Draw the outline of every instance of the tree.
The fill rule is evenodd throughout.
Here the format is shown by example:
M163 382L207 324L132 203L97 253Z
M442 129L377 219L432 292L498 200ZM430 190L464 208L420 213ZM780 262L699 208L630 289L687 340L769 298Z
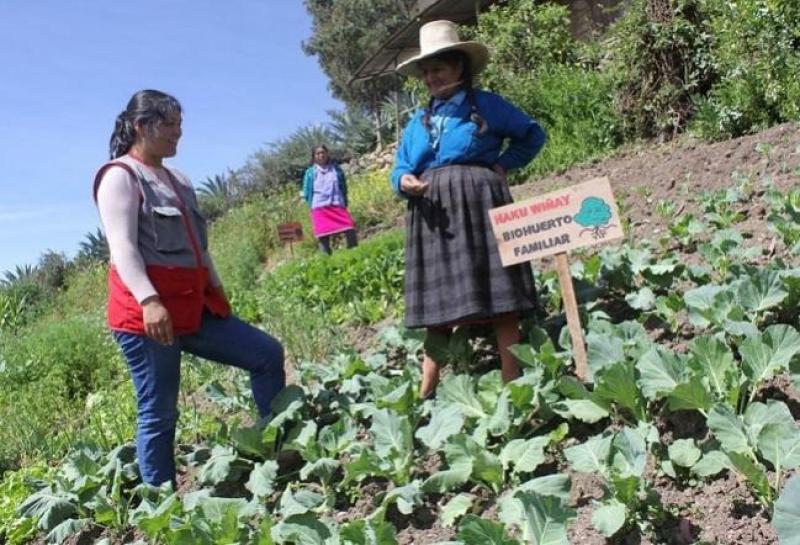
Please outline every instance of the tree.
M198 200L201 209L205 216L210 220L214 220L223 214L235 204L237 195L237 189L233 181L236 177L232 175L228 176L218 174L213 177L209 177L197 188Z
M378 142L375 124L375 117L379 120L379 128L382 140L387 141L399 139L400 130L412 112L419 106L415 95L405 90L399 93L388 95L380 102L378 114L371 119L364 110L351 108L339 111L331 110L327 112L330 119L330 127L338 141L338 145L345 152L353 154L360 154L373 150Z
M47 290L53 291L57 290L63 286L65 282L67 273L70 267L70 263L65 254L61 252L57 252L53 250L48 250L40 256L36 273L37 280L42 287Z
M348 85L358 67L397 29L411 19L410 9L416 0L305 0L305 6L313 20L312 35L303 45L304 53L317 57L322 68L329 78L329 87L333 95L345 102L349 109L364 109L371 115L376 126L380 123L379 117L382 100L395 89L396 82L394 77L385 77Z
M620 141L619 118L611 99L614 89L614 80L601 68L601 56L596 47L579 42L571 36L569 8L556 2L532 2L528 0L508 0L479 15L477 27L461 28L463 36L487 44L493 52L490 63L479 78L482 87L500 94L540 123L548 134L548 143L534 162L512 175L512 182L585 160L615 146Z
M37 271L36 267L29 264L17 265L14 270L8 270L4 272L4 278L0 282L4 287L12 287L16 285L27 283L34 283Z
M376 141L373 121L368 116L362 109L348 108L344 110L331 110L327 112L330 119L330 126L336 137L343 147L349 151L355 153L364 153L369 151L374 148Z
M314 146L322 144L328 146L332 157L338 160L343 158L336 145L337 141L336 136L330 128L320 125L310 125L298 129L286 138L270 143L267 148L256 152L238 173L242 178L249 191L257 191L267 194L276 189L293 182L299 184L304 171L311 162L311 153Z
M89 232L85 235L85 239L79 243L80 248L75 261L79 264L87 262L107 262L109 259L109 251L107 242L104 234L98 226L95 232Z

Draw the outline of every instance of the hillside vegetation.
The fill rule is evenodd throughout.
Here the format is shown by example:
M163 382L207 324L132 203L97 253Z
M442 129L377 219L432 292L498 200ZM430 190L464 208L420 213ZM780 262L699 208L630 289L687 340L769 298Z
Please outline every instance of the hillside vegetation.
M305 128L255 155L247 165L202 184L203 207L213 218L210 247L237 314L277 335L286 345L294 383L280 394L266 427L253 425L254 410L243 374L188 357L181 383L178 490L142 486L134 454L135 402L126 367L104 324L106 257L101 233L89 235L75 260L48 252L36 267L21 267L6 276L0 297L0 543L249 543L270 544L515 543L792 544L800 533L800 428L800 319L800 132L793 122L758 131L797 118L800 105L800 6L763 0L633 0L619 23L589 43L573 41L563 6L511 0L482 16L474 36L494 45L497 54L482 83L503 93L540 120L551 138L542 155L516 179L515 195L523 197L599 175L610 176L627 227L624 242L571 256L593 377L589 385L576 381L556 276L546 263L535 266L542 311L524 325L524 342L515 348L526 374L508 385L501 384L493 341L482 328L460 329L447 345L428 345L450 364L435 399L422 402L417 394L422 338L402 328L403 204L391 194L385 169L350 174L351 210L365 237L357 249L321 256L310 238L289 249L277 241L276 224L299 220L309 233L306 207L297 194L297 173L312 142L329 141L341 156L357 142L376 143L368 111L354 101L338 127Z

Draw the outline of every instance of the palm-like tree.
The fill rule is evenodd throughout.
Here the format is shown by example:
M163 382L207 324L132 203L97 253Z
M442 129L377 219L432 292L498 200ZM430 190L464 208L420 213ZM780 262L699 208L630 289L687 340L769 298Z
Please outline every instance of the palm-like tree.
M354 154L366 153L373 150L377 145L376 122L379 126L382 142L390 142L395 140L411 114L418 106L418 101L414 93L404 92L388 94L379 105L378 117L371 116L366 111L354 108L338 111L332 110L327 112L330 119L330 126L342 148Z
M210 219L214 219L218 217L234 205L237 191L234 185L235 176L218 175L212 177L208 177L197 189L199 204L204 214Z
M88 232L85 236L84 240L79 243L80 248L75 261L84 262L91 261L103 262L107 262L109 258L109 250L106 238L102 230L98 227L95 232Z
M271 147L273 152L286 162L286 173L292 173L298 169L304 169L311 161L311 153L313 148L318 145L325 145L330 148L331 154L336 156L338 152L336 136L329 126L322 125L309 125L298 129L288 137L275 143Z
M352 154L358 154L368 152L375 148L377 141L374 128L374 123L366 113L358 109L350 108L345 110L331 110L327 112L330 119L330 126L340 146Z
M380 108L380 118L382 134L385 136L384 141L390 141L398 139L400 131L412 113L420 106L418 98L414 93L402 91L398 93L387 95L382 102Z
M4 272L3 279L0 281L4 287L10 287L27 282L34 282L37 270L37 268L29 264L24 265L18 265L12 270L8 270Z
M244 168L240 172L248 189L269 192L286 184L299 183L304 170L311 163L311 153L314 146L321 144L328 146L332 157L341 159L341 154L337 146L337 138L331 128L323 125L310 125L298 129L288 137L271 143L266 148L255 153Z
M226 177L218 174L213 177L209 177L198 187L197 191L201 196L227 201L233 198L233 191Z

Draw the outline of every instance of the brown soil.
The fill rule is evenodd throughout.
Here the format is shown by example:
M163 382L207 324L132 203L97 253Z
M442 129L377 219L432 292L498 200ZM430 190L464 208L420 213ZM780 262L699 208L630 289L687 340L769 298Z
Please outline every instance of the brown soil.
M685 211L702 220L701 198L704 193L734 187L747 177L756 196L761 195L767 182L782 190L797 186L800 173L800 124L784 124L754 135L712 144L703 144L687 138L654 147L627 149L603 161L581 166L512 188L515 199L519 200L601 176L609 176L622 212L630 221L630 238L656 240L667 230L672 219ZM658 544L687 545L695 543L745 545L777 545L777 535L769 523L767 513L754 497L747 485L727 472L708 482L692 487L651 471L654 488L661 499L663 518L650 529L627 528L608 540L592 528L591 517L596 501L603 497L602 481L597 477L573 472L570 503L578 512L569 528L570 543L585 545L654 545ZM399 543L429 544L453 538L454 531L440 527L430 510L436 506L427 505L411 516L389 513L398 530ZM739 207L745 218L735 226L749 242L764 247L764 261L785 250L767 226L763 204ZM702 416L686 412L668 414L656 421L665 443L691 436L701 441L708 433ZM800 418L800 396L787 374L767 382L760 392L760 399L780 399L787 403L796 418ZM666 332L651 328L650 334L682 353L695 332L691 327L662 339ZM677 211L668 218L656 213L656 205L662 201L675 203ZM493 507L485 505L482 514L491 518ZM693 262L694 256L684 255L685 262Z
M701 197L704 193L736 186L745 176L751 183L755 195L763 194L764 184L769 181L781 190L797 187L800 174L800 124L784 124L754 135L713 144L704 144L686 139L654 147L625 150L606 160L576 167L512 189L517 201L600 176L609 176L622 212L630 221L632 239L656 240L667 230L672 218L685 211L702 219ZM603 496L602 483L596 477L573 473L570 503L577 511L577 517L569 527L569 542L584 545L625 544L664 544L687 545L694 543L757 545L778 544L777 536L768 519L768 515L747 486L734 475L726 472L713 480L690 487L665 476L654 476L653 483L664 507L665 519L643 535L636 528L624 530L612 539L606 539L592 527L591 518L595 501ZM746 219L735 225L750 245L762 245L764 262L785 249L768 228L763 204L739 207ZM678 438L693 437L701 441L707 434L704 419L686 411L667 415L656 422L666 444ZM796 418L800 419L800 395L788 375L784 374L766 383L759 393L759 400L774 399L785 401ZM680 352L695 332L688 330L668 339L659 339ZM674 202L680 212L665 218L656 212L656 205L661 201ZM693 256L684 255L685 262L693 262ZM651 336L661 336L660 332L651 330Z
M358 495L353 504L334 514L333 518L338 525L347 522L355 520L364 519L373 512L380 504L379 500L382 495L387 489L387 482L382 481L369 481L362 485ZM346 502L346 498L340 498L340 501Z
M786 404L795 420L800 421L800 395L789 373L783 373L765 382L758 394L756 398L757 401L765 402L768 400L782 401Z
M662 145L628 149L602 161L580 166L513 188L512 192L517 200L531 197L537 194L605 175L610 179L617 200L621 202L621 213L630 219L632 228L631 236L636 239L657 239L670 222L655 212L656 204L662 201L674 202L679 210L693 213L697 218L702 216L698 201L702 193L731 187L736 179L743 176L751 180L756 191L762 190L761 183L769 179L778 188L785 189L798 186L798 169L800 165L800 124L786 123L757 134L712 144L705 144L686 138ZM756 205L742 210L748 217L736 226L739 230L753 235L754 242L772 244L772 234L766 227L763 207Z
M778 545L777 534L770 524L767 511L753 496L748 486L734 475L726 472L713 480L692 486L665 476L653 473L648 479L660 499L661 511L659 518L652 514L647 518L652 524L652 528L642 530L636 526L625 528L611 539L607 539L594 529L590 520L595 508L595 502L603 497L602 481L595 476L577 473L573 474L570 503L577 511L577 517L568 528L569 542L584 545L628 544L655 545L687 545L698 543L736 545Z
M699 540L710 543L723 543L733 545L778 544L777 534L769 522L768 514L762 505L755 500L746 484L732 474L726 474L722 477L695 487L681 488L677 482L669 478L656 479L655 484L665 506L673 506L678 509L682 520L687 521L688 534L686 544Z
M196 487L196 478L199 471L199 467L188 467L182 466L177 469L176 474L176 480L177 484L175 492L181 498L189 492L193 491Z
M78 533L68 538L63 543L63 545L91 545L102 539L106 538L110 540L111 545L122 545L132 543L141 540L146 541L146 536L138 530L134 528L120 535L111 530L96 526L91 525ZM36 540L32 545L44 545L48 542L42 538L42 540Z
M360 353L371 353L380 343L377 333L385 327L396 323L396 318L387 318L375 324L363 324L344 327L348 340L348 344L355 350Z

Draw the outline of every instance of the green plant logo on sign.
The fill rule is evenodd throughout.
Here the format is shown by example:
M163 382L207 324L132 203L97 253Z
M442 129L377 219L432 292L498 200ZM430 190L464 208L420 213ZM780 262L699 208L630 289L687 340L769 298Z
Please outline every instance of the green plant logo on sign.
M611 207L601 198L592 196L586 198L582 201L579 213L574 216L575 222L584 227L578 236L583 236L584 233L591 232L594 239L600 239L605 238L608 229L615 226L608 224L612 216Z

